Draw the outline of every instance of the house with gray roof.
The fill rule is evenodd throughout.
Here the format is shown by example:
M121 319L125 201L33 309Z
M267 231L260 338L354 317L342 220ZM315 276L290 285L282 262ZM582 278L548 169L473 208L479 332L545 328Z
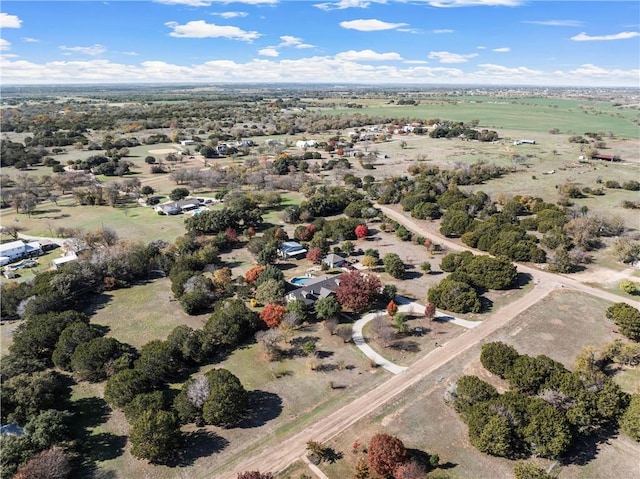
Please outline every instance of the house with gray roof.
M340 283L340 275L325 275L315 278L311 278L301 286L289 292L286 296L287 302L298 300L302 300L306 305L311 306L319 299L327 297L334 294Z

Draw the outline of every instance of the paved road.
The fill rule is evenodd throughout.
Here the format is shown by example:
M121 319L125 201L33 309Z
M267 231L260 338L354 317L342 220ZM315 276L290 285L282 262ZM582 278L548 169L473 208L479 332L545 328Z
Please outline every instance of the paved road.
M377 317L387 313L382 311L377 311L365 315L354 323L352 337L355 344L367 357L386 370L394 374L399 374L407 370L407 368L396 364L381 355L371 348L366 342L363 336L363 329L365 325Z

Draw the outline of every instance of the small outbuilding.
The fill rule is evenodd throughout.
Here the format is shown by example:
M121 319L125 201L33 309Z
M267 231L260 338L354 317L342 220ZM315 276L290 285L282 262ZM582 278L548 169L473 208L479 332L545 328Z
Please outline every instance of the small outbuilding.
M298 258L306 254L308 250L303 247L300 243L293 241L289 241L282 243L277 253L284 259L293 258Z

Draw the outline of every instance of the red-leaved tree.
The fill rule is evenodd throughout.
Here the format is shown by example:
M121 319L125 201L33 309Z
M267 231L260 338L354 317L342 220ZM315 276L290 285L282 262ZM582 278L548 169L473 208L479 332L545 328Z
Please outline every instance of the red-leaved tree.
M377 473L384 477L391 477L397 467L404 463L407 458L407 452L403 443L399 438L384 433L380 433L373 436L370 441L368 449L368 461L371 468Z
M342 306L355 312L365 309L376 297L380 293L382 286L381 281L374 275L364 274L357 270L352 270L341 275L339 285L336 291L336 297Z
M430 320L433 320L435 316L436 311L436 307L434 303L430 302L426 304L425 309L425 317Z
M355 234L358 239L362 239L368 236L369 232L368 228L365 224L361 224L357 226L356 225L355 231L354 229Z
M322 249L319 247L314 247L309 250L306 257L307 259L308 260L315 264L319 264L321 262L323 255Z
M396 303L392 300L387 304L386 310L389 316L392 317L397 313L398 309L398 307Z
M69 461L64 452L61 448L55 447L41 452L32 457L27 463L18 470L13 479L65 479L69 476L71 469Z
M282 320L286 312L286 308L280 305L271 303L266 305L260 313L260 317L270 329L278 326Z
M238 234L236 230L232 227L227 227L225 230L225 235L227 239L230 243L236 243L238 240Z
M251 268L246 272L244 277L246 282L249 283L254 284L262 273L264 271L265 267L260 265L258 265Z

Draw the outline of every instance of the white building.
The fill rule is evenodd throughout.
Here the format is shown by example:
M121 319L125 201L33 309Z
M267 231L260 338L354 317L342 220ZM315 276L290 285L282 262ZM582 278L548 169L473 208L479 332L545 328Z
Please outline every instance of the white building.
M2 266L25 257L37 256L43 253L42 248L39 242L35 241L27 243L21 240L17 240L11 242L0 244L0 266Z
M319 144L316 140L300 140L296 142L296 147L299 148L304 148L315 147Z

